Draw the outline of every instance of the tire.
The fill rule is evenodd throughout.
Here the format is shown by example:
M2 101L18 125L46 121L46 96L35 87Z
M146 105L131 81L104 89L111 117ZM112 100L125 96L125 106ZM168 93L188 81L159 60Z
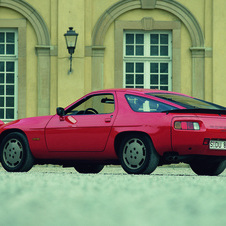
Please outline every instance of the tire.
M159 156L154 147L150 138L146 135L134 134L130 134L132 135L127 135L122 141L119 148L119 158L123 169L129 174L149 174L153 172L155 170L159 163Z
M190 164L191 169L198 175L215 176L216 176L222 173L226 167L226 161L222 161L218 162L209 160L193 160Z
M11 172L25 172L29 171L32 167L34 163L34 158L30 150L28 142L26 136L21 133L17 132L15 132L8 134L2 141L2 142L0 146L0 159L3 167L6 171Z
M101 172L104 167L104 165L100 165L91 164L87 165L78 165L74 166L75 170L80 173L87 174L96 174L100 172Z

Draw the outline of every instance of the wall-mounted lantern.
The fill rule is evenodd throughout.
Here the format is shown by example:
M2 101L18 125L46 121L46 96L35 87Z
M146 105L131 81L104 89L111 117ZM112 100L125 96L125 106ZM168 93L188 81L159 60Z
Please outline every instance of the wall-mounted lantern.
M68 51L68 52L70 55L70 66L69 75L72 71L72 54L74 54L74 49L75 51L78 36L78 32L77 34L73 29L73 27L69 27L69 30L64 34L65 38Z

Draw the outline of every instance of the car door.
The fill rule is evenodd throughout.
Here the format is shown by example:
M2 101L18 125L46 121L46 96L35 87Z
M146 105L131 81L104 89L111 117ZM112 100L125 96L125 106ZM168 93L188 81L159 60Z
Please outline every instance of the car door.
M96 95L88 96L65 111L66 115L62 117L55 115L50 121L47 126L45 131L47 146L49 151L91 151L95 152L104 150L109 135L116 115L115 103L113 94L100 94Z

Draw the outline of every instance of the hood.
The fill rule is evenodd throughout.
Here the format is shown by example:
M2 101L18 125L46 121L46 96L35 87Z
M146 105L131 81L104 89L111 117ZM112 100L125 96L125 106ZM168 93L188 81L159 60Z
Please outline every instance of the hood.
M46 125L53 116L40 116L36 117L26 118L16 120L5 124L2 121L3 125L2 124L1 129L5 128L3 129L15 128L28 130L33 129L38 129L45 128Z

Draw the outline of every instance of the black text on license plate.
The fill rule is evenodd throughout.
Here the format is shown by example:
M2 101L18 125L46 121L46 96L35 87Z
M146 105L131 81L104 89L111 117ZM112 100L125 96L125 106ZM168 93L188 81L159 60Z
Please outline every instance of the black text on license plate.
M209 148L211 149L218 150L226 150L226 141L224 140L225 141L215 140L211 140L209 144Z

